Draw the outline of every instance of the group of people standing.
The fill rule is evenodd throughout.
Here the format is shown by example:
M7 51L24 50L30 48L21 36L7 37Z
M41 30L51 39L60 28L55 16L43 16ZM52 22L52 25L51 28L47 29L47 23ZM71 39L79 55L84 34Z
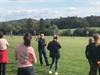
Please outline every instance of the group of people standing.
M16 45L15 50L15 60L17 61L18 67L17 75L34 75L34 71L33 64L34 64L38 61L37 60L34 48L31 46L31 42L32 36L30 33L25 33L23 37L23 43L19 44ZM42 53L43 55L45 60L46 66L50 66L50 72L49 70L50 75L52 72L51 70L54 63L55 61L55 75L59 74L58 73L58 60L60 56L60 54L59 50L61 47L61 46L57 40L58 40L58 36L56 35L53 36L53 41L49 42L48 46L47 43L45 41L44 34L41 33L38 38L37 40L38 42L38 46L39 58L41 66L43 65L42 57ZM6 75L6 64L8 61L7 53L8 49L7 51L9 45L6 39L3 38L3 34L0 30L0 75ZM52 59L51 65L50 63L49 65L48 59L46 53L45 45L46 46L47 44L47 47L50 52L50 56Z
M15 50L15 60L17 61L18 67L17 75L34 75L34 71L33 64L34 64L38 61L37 60L34 48L31 46L31 42L32 36L30 33L25 33L23 37L23 43L16 45ZM58 40L58 35L54 35L53 38L54 39L47 44L45 40L44 34L42 33L40 34L39 35L37 39L38 43L38 47L39 59L41 67L43 64L42 55L43 55L45 60L46 66L50 66L49 69L49 74L52 74L52 67L55 61L55 75L58 75L58 62L60 57L60 53L59 48L60 50L61 46ZM87 46L86 45L86 49L85 53L86 57L87 58L90 65L90 70L89 75L97 75L97 68L99 71L99 75L100 75L100 35L98 34L94 34L92 38L89 39L89 42ZM3 34L0 30L0 75L6 75L6 63L8 62L7 51L9 44L6 39L3 38ZM45 46L47 46L48 51L49 49L51 60L52 58L52 62L50 63L48 62L48 58L47 58Z
M87 46L86 47L86 51L85 52L86 58L87 58L90 65L90 70L88 75L97 75L97 68L99 72L99 75L100 75L100 36L97 32L96 34L94 34L92 38L89 39L89 42Z
M38 46L39 58L41 66L43 65L42 57L42 53L43 55L45 60L46 66L49 66L50 64L50 69L49 73L52 74L52 67L55 61L55 75L58 75L58 61L60 57L60 53L59 48L60 50L61 46L58 41L58 35L54 35L53 38L53 40L48 43L48 46L45 40L44 35L45 34L41 33L36 40L38 41ZM47 49L48 49L50 53L50 57L52 58L52 61L49 65L48 59L46 53L45 45L46 47L47 45Z

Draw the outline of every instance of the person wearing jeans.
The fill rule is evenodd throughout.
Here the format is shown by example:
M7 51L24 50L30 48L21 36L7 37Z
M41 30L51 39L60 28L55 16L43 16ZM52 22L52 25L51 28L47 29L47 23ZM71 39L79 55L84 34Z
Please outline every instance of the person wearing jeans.
M55 61L55 72L58 72L58 64L59 58L53 58L52 56L52 62L50 66L50 70L51 70L54 63Z
M44 34L41 33L39 38L38 41L38 48L39 56L39 60L42 67L43 63L42 58L42 53L43 55L45 60L46 66L49 66L48 59L46 53L46 48L45 50L46 43L44 38Z
M34 75L34 68L32 66L28 66L30 67L18 68L18 70L17 75Z
M17 75L34 75L34 71L33 64L35 64L37 61L34 49L33 48L31 45L31 43L32 35L30 33L26 33L23 38L24 42L21 44L16 45L15 52L15 58L18 64L18 68Z
M46 66L50 65L48 63L48 61L45 48L41 49L39 49L39 58L41 66L43 65L42 57L42 53L45 59L46 65Z
M58 41L58 35L54 35L53 37L53 41L50 41L47 47L47 48L50 52L50 56L52 59L52 61L50 65L50 69L49 73L52 74L52 67L55 61L55 75L59 74L58 73L58 62L60 57L60 53L59 48L60 50L61 46Z

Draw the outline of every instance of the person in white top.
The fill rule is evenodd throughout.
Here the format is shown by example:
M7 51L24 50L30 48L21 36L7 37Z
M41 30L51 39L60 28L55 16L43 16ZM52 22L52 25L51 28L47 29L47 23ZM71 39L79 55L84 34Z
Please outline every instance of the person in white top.
M3 38L3 34L0 30L0 75L6 75L6 63L8 62L7 49L7 48L9 45L6 39Z
M22 44L17 45L15 49L15 59L17 60L18 66L18 70L17 75L34 75L33 63L34 65L37 61L34 49L33 48L31 45L31 43L32 35L30 33L26 33L23 38L24 39L24 43Z

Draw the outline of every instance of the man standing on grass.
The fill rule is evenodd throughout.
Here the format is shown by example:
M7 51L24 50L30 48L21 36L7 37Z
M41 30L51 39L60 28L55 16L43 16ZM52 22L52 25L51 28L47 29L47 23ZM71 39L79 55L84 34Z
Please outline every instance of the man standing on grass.
M44 34L40 34L40 36L38 40L38 48L39 56L39 60L42 67L43 63L42 58L42 53L43 55L45 60L46 66L49 66L48 59L46 55L46 48L45 50L46 43L44 38Z

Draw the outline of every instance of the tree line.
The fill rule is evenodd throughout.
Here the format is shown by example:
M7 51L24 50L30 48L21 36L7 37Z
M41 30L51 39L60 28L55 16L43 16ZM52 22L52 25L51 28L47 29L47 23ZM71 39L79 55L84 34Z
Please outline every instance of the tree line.
M45 19L41 18L40 20L37 20L29 18L22 19L18 20L14 20L10 21L0 22L0 30L3 31L4 34L11 34L12 31L13 35L20 35L25 34L23 33L27 31L33 34L34 35L36 35L40 33L44 33L45 35L49 35L58 34L60 29L67 29L76 28L76 32L75 30L73 33L69 30L63 32L59 35L70 35L68 34L72 35L70 34L82 35L82 33L78 33L81 31L79 30L84 30L80 32L86 31L84 32L88 31L86 30L91 31L90 29L87 29L87 27L100 27L100 16L94 16L80 17L74 16L72 17L63 17L51 19ZM95 31L93 32L92 30L93 34Z

